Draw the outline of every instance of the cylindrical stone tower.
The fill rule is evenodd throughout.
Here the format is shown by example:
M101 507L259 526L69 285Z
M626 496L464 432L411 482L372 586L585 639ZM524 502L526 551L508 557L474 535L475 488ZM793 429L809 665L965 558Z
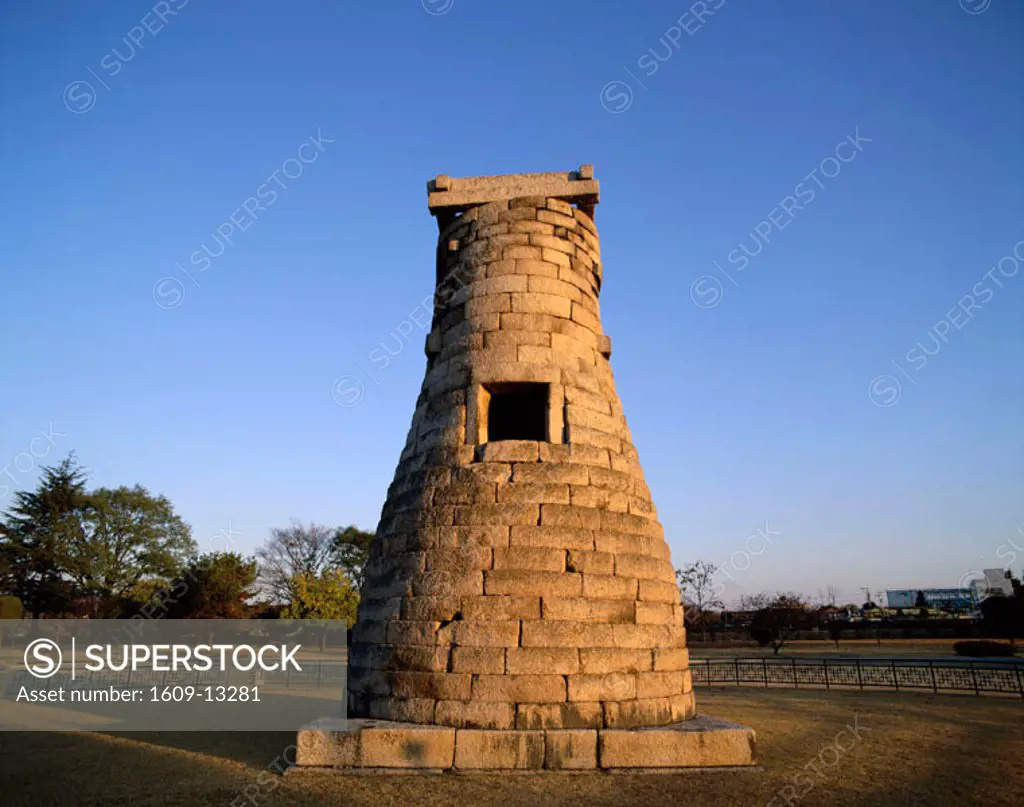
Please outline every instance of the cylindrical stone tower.
M435 312L426 347L427 369L408 435L371 550L350 656L349 716L476 729L610 729L675 724L693 717L694 706L680 599L668 548L627 427L610 366L611 342L602 330L598 300L602 281L600 246L593 213L599 190L590 165L575 172L456 179L440 176L428 184L429 206L439 223Z

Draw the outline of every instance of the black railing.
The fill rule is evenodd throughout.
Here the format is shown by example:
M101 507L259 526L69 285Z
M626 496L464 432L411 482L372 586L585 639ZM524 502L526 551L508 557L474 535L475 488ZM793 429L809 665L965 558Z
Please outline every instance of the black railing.
M830 689L864 689L923 690L938 693L968 692L977 695L1013 695L1024 699L1024 662L990 660L857 658L850 659L790 658L738 658L692 659L690 667L694 686L733 685ZM41 681L20 670L0 679L0 690L15 691L22 685L33 685L38 688L150 685L204 685L229 683L228 676L215 672L170 672L137 669L136 671L92 673L73 682L68 675L60 674ZM301 671L271 672L246 676L246 683L276 688L307 688L344 687L348 663L343 660L303 661Z
M692 659L691 668L694 685L731 685L785 686L797 688L852 688L861 690L876 688L926 690L934 692L968 692L977 695L993 694L1016 695L1024 700L1024 663L1000 660L876 658L832 659L791 657L787 658L748 658Z

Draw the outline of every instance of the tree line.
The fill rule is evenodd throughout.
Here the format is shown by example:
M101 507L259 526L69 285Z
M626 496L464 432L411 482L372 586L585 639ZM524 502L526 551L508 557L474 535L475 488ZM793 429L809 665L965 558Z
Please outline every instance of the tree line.
M820 603L816 608L806 596L794 592L758 593L741 595L739 611L749 616L747 632L760 646L771 647L775 655L799 632L823 628L837 647L844 631L853 627L844 610L836 607L835 589L830 585L824 594L819 592ZM723 586L716 578L719 568L714 564L699 560L676 570L677 582L680 588L686 624L690 630L699 632L705 640L709 630L725 607L721 597ZM982 600L978 607L981 616L980 627L989 636L1009 640L1011 648L1015 647L1017 638L1024 636L1024 584L1007 571L1013 590L1013 596L991 595ZM919 591L914 608L924 617L929 611L924 593ZM875 603L867 602L860 608L867 610L876 608Z
M14 492L12 503L0 517L0 616L123 618L309 618L354 620L364 568L373 534L351 526L333 528L311 523L272 529L265 543L251 557L234 551L200 552L189 525L176 513L170 500L139 485L89 489L87 472L72 454L57 465L44 467L34 489Z

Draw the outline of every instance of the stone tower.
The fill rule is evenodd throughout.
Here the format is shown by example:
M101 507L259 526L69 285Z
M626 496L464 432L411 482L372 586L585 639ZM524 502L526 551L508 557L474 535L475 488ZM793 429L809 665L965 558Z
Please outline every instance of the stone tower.
M594 212L600 193L590 165L576 171L457 179L440 175L428 184L428 205L438 222L435 310L426 345L427 367L406 443L373 541L349 661L349 717L413 724L447 749L437 726L451 732L453 760L443 765L445 751L426 767L636 767L639 727L673 727L645 737L661 750L641 752L639 765L678 766L752 763L752 735L743 728L714 726L721 742L738 744L739 751L714 760L693 744L710 726L695 715L682 609L670 554L626 424L610 368L611 340L602 330L599 301L603 272ZM367 725L360 725L364 750L359 765L366 766Z

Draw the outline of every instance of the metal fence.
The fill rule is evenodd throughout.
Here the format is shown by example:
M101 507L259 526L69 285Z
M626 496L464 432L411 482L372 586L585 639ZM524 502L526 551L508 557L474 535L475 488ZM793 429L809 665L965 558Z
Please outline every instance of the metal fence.
M862 690L876 688L984 695L1010 695L1024 699L1024 663L1011 661L977 660L856 658L852 659L792 658L742 658L692 659L690 667L694 685L744 685L817 689L849 688ZM204 685L229 683L227 675L216 672L167 672L141 669L136 671L91 673L73 682L66 673L41 681L23 670L0 678L0 691L15 691L24 684L44 688L149 685ZM348 662L341 660L318 660L303 662L301 671L273 672L245 676L246 683L276 688L308 688L345 687Z
M853 659L793 658L746 658L692 659L691 668L694 685L732 684L736 685L781 686L797 688L853 688L857 689L880 688L899 690L926 690L934 692L965 692L977 695L1017 695L1024 700L1024 664L1012 661L973 660L857 658Z

